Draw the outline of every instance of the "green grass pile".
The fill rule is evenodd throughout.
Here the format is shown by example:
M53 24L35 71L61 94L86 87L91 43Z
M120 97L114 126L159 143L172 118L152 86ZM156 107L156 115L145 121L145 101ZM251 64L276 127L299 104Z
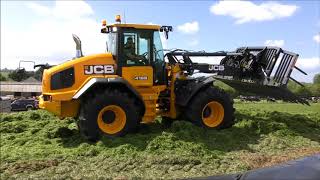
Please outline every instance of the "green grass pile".
M15 178L22 179L30 178L35 179L53 178L62 179L68 178L81 179L115 178L122 179L157 179L161 178L168 179L205 176L241 172L255 168L267 166L304 156L320 152L320 104L314 104L310 106L282 103L239 103L235 105L237 110L236 114L237 122L232 128L218 131L199 128L188 122L182 121L175 121L169 129L162 126L160 118L156 123L141 127L137 133L118 138L104 138L96 143L86 142L79 134L72 118L61 120L47 112L40 110L36 111L1 114L0 124L1 144L1 162L0 169L1 179Z

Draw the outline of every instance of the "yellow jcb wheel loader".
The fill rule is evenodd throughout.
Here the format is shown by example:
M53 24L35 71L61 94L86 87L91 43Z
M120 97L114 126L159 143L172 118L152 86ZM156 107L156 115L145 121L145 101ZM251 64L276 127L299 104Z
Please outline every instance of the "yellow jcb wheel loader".
M101 32L107 35L107 53L84 56L81 49L81 42L77 35L72 35L76 45L76 57L59 65L53 66L44 65L44 69L42 84L42 94L40 98L40 107L53 113L61 118L68 117L76 117L80 133L90 140L97 140L101 135L114 136L121 136L134 131L140 123L149 123L154 121L157 115L168 121L172 121L178 118L188 120L201 127L212 129L219 129L231 127L234 123L235 118L234 114L233 101L226 92L213 85L214 81L218 79L242 92L248 92L293 102L308 103L295 96L286 88L292 69L296 67L299 71L304 72L295 66L298 55L275 47L242 47L233 52L221 52L188 51L179 49L169 50L163 50L159 33L163 33L167 39L172 26L145 25L139 24L122 24L118 15L117 23L108 26L104 20ZM198 56L225 56L219 64L194 63L190 58Z

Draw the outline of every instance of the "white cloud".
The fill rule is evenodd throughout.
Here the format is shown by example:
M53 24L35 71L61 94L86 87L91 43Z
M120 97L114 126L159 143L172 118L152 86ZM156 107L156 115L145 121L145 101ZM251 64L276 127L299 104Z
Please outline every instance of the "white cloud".
M296 66L300 68L308 74L309 75L305 75L300 72L299 71L294 69L291 76L297 80L303 82L312 82L313 80L314 75L320 72L320 58L318 57L313 57L309 58L298 58L296 65Z
M214 14L219 15L230 16L236 19L236 24L241 24L254 21L263 21L277 19L291 16L295 13L299 6L293 5L288 5L282 4L275 2L265 2L260 4L256 4L252 2L248 1L220 1L210 7L210 12Z
M285 42L284 40L266 40L264 43L264 45L269 46L283 47Z
M196 21L192 21L194 22L188 22L184 24L180 25L177 27L178 31L179 31L186 34L194 34L198 32L200 28L199 27L199 23Z
M32 23L27 27L23 29L10 27L10 25L1 25L1 31L4 35L1 39L1 68L7 67L12 69L17 68L20 60L29 60L36 61L36 63L47 63L57 64L73 58L75 55L75 45L72 38L72 34L75 34L79 36L82 42L83 51L85 55L96 53L101 53L105 52L106 42L105 34L100 33L101 24L91 17L90 16L93 12L92 8L86 3L82 1L73 1L67 2L57 1L53 7L43 6L36 3L28 3L26 6L26 13L35 13L44 17L40 20Z
M36 13L40 15L46 16L51 14L52 13L50 8L49 8L45 6L43 6L37 3L31 2L27 4L27 7L31 9Z
M302 69L309 70L313 70L318 69L320 73L320 58L318 57L312 57L310 58L298 58L296 65L298 67Z
M27 4L27 6L33 10L35 12L40 15L48 15L53 16L57 18L68 19L83 17L90 15L94 13L90 5L83 1L56 1L54 6L55 7L51 8L32 2Z
M313 40L318 43L320 43L320 33L317 34L313 36Z

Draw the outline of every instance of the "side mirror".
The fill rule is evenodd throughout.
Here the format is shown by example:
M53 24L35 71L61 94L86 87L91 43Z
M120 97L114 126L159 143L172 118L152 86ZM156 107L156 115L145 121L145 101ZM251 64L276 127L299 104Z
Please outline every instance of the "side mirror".
M161 25L160 32L164 32L166 40L167 39L168 39L169 32L172 32L173 29L172 26L162 26Z

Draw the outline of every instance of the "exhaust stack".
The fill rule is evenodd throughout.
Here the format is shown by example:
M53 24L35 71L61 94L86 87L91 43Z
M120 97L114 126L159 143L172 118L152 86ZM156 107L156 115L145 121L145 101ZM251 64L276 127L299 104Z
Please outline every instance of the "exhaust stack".
M74 42L75 42L76 46L76 58L84 57L83 56L83 55L82 51L80 38L76 35L74 34L72 34Z

